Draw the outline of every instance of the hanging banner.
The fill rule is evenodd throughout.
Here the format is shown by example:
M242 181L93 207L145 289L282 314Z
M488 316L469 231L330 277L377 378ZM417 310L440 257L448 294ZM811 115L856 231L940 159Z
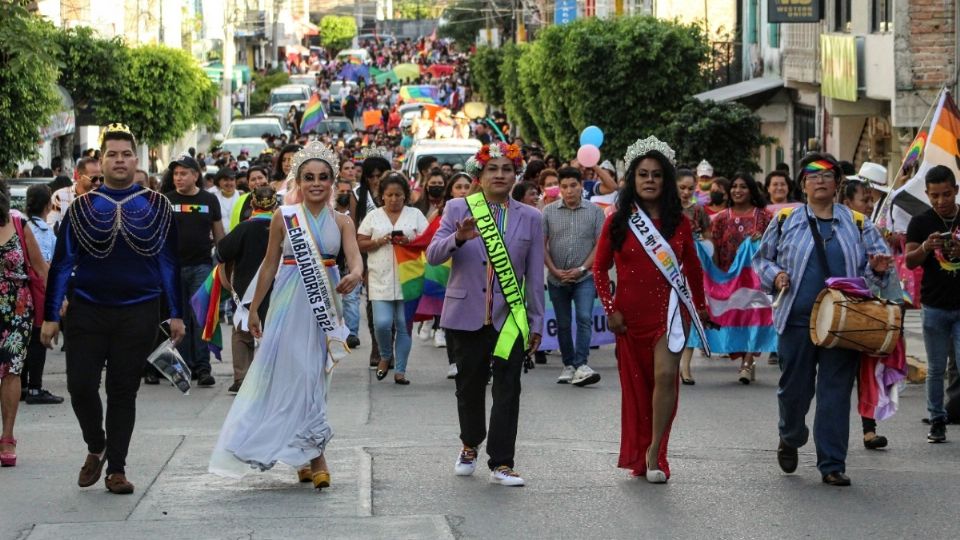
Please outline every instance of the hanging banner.
M822 0L768 0L768 23L798 23L819 22L823 17L823 4Z
M592 325L591 346L598 346L616 343L615 335L609 330L607 317L599 299L595 297L592 313ZM544 351L552 350L559 351L558 330L555 312L549 293L545 291L544 323L539 350ZM575 342L576 328L575 313L572 313L571 332Z
M853 102L857 101L857 62L856 39L853 35L822 34L820 43L821 53L821 92L823 96Z

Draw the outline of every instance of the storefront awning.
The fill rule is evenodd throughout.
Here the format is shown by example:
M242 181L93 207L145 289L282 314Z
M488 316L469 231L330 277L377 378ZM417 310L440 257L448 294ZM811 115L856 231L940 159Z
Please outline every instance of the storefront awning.
M784 83L780 78L765 77L747 80L742 82L717 88L693 96L701 101L711 101L720 102L739 101L752 96L777 90L783 87Z
M62 87L56 84L56 88L61 99L61 106L57 112L51 115L49 124L40 129L40 135L43 140L49 140L69 134L74 133L76 126L76 116L74 107L74 103L69 93Z

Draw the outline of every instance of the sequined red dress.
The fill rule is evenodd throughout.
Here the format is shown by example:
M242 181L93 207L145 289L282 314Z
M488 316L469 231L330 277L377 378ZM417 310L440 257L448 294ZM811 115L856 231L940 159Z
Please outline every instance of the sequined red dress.
M644 474L647 469L645 455L652 439L652 404L655 381L654 372L654 346L667 332L667 315L670 287L632 232L628 231L622 249L614 252L609 230L613 215L605 221L598 243L594 269L597 291L608 316L617 310L623 314L627 329L625 333L617 335L617 358L622 390L621 445L618 466ZM689 220L685 217L669 242L676 255L680 259L698 310L706 308L702 285L702 269L697 256ZM666 456L670 431L676 410L676 402L659 449L658 466L669 478L670 471ZM617 274L616 295L611 294L608 271L615 263ZM659 228L659 220L652 221ZM677 385L679 380L675 379L672 384ZM689 320L684 312L684 321Z

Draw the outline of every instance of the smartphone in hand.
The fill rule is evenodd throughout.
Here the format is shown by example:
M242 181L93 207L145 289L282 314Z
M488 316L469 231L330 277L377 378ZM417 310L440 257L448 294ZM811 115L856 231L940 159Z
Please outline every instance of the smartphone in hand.
M395 244L400 243L405 236L404 232L400 230L393 230L391 233L391 243Z

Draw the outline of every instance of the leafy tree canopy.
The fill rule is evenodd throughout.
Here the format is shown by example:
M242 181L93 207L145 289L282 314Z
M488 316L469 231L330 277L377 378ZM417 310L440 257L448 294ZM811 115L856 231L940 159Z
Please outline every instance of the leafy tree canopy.
M0 139L3 143L0 152L0 172L14 172L19 162L36 154L40 128L48 123L51 115L60 106L60 97L56 89L58 48L53 37L56 30L50 23L29 13L21 2L0 2Z
M93 122L101 125L116 121L119 113L114 109L121 99L122 85L118 82L124 79L130 67L130 51L119 37L108 39L101 39L91 28L82 26L58 31L55 36L61 50L58 58L61 68L58 81L71 95L79 112L89 110L93 115Z
M453 39L463 48L476 42L479 32L486 27L489 12L491 20L491 28L512 28L512 3L506 0L455 0L449 4L442 14L441 24L437 33L440 37ZM496 7L496 13L485 11L490 9L492 5Z
M353 17L347 16L327 15L321 19L319 27L320 38L323 46L329 49L337 50L349 47L353 38L357 35L357 30L356 23Z

